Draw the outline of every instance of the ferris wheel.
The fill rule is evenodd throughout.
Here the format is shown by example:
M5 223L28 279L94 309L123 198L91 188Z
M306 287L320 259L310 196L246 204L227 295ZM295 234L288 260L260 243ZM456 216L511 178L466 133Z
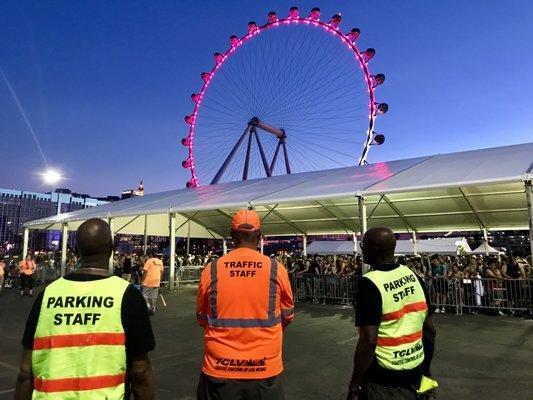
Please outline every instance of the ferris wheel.
M191 171L191 178L185 185L190 188L203 185L360 164L365 163L371 146L383 144L385 137L375 131L376 117L388 111L388 105L375 99L375 89L386 80L384 74L370 74L369 63L376 53L372 48L360 51L356 44L361 32L355 27L345 34L341 29L342 15L336 14L327 22L322 21L320 8L313 8L307 17L302 17L297 7L292 7L286 18L279 18L275 12L269 12L265 25L259 25L252 21L248 22L248 31L243 37L229 36L229 49L223 53L217 51L214 55L215 64L211 71L201 73L203 85L200 91L191 95L194 106L193 112L184 118L190 133L180 142L188 149L188 155L181 165Z

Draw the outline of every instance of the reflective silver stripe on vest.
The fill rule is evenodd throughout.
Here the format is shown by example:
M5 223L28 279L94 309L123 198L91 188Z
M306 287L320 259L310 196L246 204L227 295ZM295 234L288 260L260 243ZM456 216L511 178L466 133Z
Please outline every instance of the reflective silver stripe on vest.
M216 327L254 328L259 327L271 327L281 323L281 315L275 316L276 297L277 289L277 261L271 257L271 268L269 280L269 287L268 318L264 319L252 319L218 318L217 305L217 285L218 281L216 260L211 261L211 285L210 306L211 314L207 319L209 326Z

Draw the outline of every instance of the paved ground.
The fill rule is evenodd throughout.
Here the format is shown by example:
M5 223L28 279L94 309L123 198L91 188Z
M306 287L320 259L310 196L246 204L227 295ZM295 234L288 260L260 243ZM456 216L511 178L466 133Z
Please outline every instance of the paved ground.
M435 320L438 331L438 341L433 370L441 385L439 399L458 399L467 400L504 399L533 400L533 321L505 317L436 315ZM333 306L323 305L298 304L297 320L287 329L284 346L286 393L288 399L308 400L343 399L351 370L354 346L356 341L352 310ZM151 356L157 377L158 399L194 399L202 352L202 333L194 321L194 289L185 289L177 293L166 293L167 309L161 308L152 320L158 346ZM0 400L12 398L21 349L20 342L25 320L32 303L30 298L18 298L13 290L6 289L0 295Z

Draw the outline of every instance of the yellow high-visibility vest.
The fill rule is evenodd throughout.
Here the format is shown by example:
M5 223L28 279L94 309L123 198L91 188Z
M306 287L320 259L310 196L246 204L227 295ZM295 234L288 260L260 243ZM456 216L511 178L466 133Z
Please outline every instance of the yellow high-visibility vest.
M424 351L422 341L422 333L423 325L427 315L427 303L423 289L416 276L408 267L402 265L390 271L371 271L364 275L378 287L382 301L382 313L381 322L379 326L376 353L377 361L382 367L392 370L409 370L418 366L424 361Z
M61 278L51 284L45 289L35 335L32 356L32 366L34 378L34 390L32 399L104 399L111 400L124 398L126 366L125 334L121 319L121 308L123 296L130 283L113 275L112 277L91 281L72 281Z

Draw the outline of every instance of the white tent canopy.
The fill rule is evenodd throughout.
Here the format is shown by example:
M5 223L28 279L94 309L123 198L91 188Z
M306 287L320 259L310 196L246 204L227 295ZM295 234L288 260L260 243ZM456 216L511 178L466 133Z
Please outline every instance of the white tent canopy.
M353 241L338 241L334 240L326 241L314 240L307 248L307 254L335 255L353 255L356 248Z
M361 231L362 218L359 214L358 199L364 197L368 226L387 226L398 232L465 231L485 228L494 230L528 229L528 211L525 182L532 180L533 143L515 145L370 164L365 165L220 184L153 194L29 222L24 225L30 229L59 229L66 224L67 230L73 230L90 217L113 219L115 232L129 234L169 235L169 214L175 215L175 235L218 239L229 235L230 215L238 208L253 206L263 219L263 234L268 235L351 233Z
M483 242L480 246L473 250L468 253L471 254L484 254L497 255L501 253L503 253L487 244L485 249L485 245Z

